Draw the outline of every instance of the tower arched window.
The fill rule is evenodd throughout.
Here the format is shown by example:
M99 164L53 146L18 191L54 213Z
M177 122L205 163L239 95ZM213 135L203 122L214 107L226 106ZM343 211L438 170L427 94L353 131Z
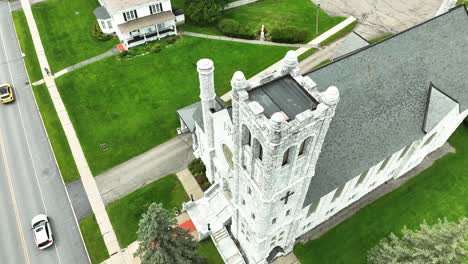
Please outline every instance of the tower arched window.
M288 164L289 162L290 164L290 159L292 155L291 156L292 148L291 146L290 148L289 148L285 151L283 155L282 166L284 166Z
M313 137L308 137L302 142L299 148L298 155L299 156L301 156L308 152L309 149L312 142Z
M254 146L253 144L254 152L254 158L257 158L261 161L263 157L263 148L259 141L256 139L254 139Z
M241 137L242 142L242 146L247 145L251 146L251 134L249 130L246 125L242 125L242 139Z

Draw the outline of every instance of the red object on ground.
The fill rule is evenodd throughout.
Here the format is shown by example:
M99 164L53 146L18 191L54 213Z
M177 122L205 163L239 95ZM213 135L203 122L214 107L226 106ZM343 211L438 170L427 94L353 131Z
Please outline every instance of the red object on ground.
M124 52L125 50L126 52L126 49L124 45L123 44L119 44L116 46L120 53Z
M189 231L189 233L191 233L195 231L196 231L196 229L191 219L188 220L178 226L181 228Z

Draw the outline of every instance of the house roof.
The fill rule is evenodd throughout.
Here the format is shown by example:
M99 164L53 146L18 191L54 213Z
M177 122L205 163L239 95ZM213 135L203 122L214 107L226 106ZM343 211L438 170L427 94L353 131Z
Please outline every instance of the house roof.
M283 112L288 118L288 120L293 120L297 114L301 113L308 109L313 110L316 108L317 104L316 100L300 85L295 80L295 79L288 75L277 80L260 86L248 91L249 96L249 100L258 102L264 109L264 115L269 119L275 112Z
M146 27L150 26L155 25L162 22L175 19L175 18L174 14L170 11L166 11L162 12L136 19L129 21L123 24L118 25L118 27L122 33L126 33L130 32Z
M319 90L323 91L330 86L337 86L340 92L340 101L337 106L335 115L328 130L304 204L304 207L314 202L381 161L425 135L423 128L428 101L428 93L432 84L459 103L461 112L468 108L468 74L466 70L468 59L468 13L464 7L460 6L446 13L373 45L365 47L332 62L307 74L317 83Z
M200 102L198 102L178 110L177 111L177 112L179 116L183 121L189 130L189 131L193 133L195 129L195 121L193 117L194 114L200 104Z
M453 109L458 106L458 103L448 96L446 95L435 87L431 85L425 116L424 129L423 129L427 134Z
M134 9L140 6L147 5L148 5L152 3L156 4L160 1L154 0L104 0L104 4L110 14L114 14L118 12L130 10Z
M204 131L203 115L201 102L197 102L193 104L178 110L177 111L179 116L190 130L190 132L194 132L196 123ZM224 100L217 96L216 95L215 100L214 113L224 109L228 110L229 115L231 115L231 108Z
M106 8L102 6L98 6L94 11L95 17L98 19L102 20L109 19L111 18Z

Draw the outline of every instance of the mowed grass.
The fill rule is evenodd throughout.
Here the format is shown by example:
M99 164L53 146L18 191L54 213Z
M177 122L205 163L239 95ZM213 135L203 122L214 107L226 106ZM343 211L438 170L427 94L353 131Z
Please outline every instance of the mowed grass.
M425 220L430 224L436 223L437 219L446 217L450 221L456 221L464 216L468 216L468 171L467 167L468 161L468 127L462 124L454 134L449 141L456 149L457 153L452 153L435 162L432 166L396 190L386 195L360 211L318 239L302 244L296 245L294 252L302 264L324 264L329 263L338 264L342 263L351 264L366 263L367 251L391 232L399 234L405 225L411 229L415 229Z
M199 246L197 250L198 254L204 259L207 264L224 264L224 262L219 254L219 253L210 237L208 237L208 238L200 242L199 241Z
M146 151L174 137L180 122L175 111L199 100L199 84L196 63L200 58L211 58L215 64L215 83L216 91L219 96L230 90L230 80L236 70L242 70L248 79L282 58L289 48L239 43L188 37L184 36L178 39L175 44L163 49L159 54L151 54L124 61L117 60L117 57L111 57L69 73L55 80L73 123L93 174L96 175L114 166ZM100 143L107 143L108 151L102 151Z
M100 5L97 0L48 0L45 2L39 3L32 6L32 10L40 33L42 42L52 71L56 72L72 65L103 53L114 47L118 42L116 38L105 42L94 39L91 33L91 29L96 21L93 10Z
M39 86L33 86L33 90L35 97L37 103L50 141L58 164L64 181L65 183L69 183L80 178L80 176L73 158L69 145L57 114L53 105L52 100L46 86L44 84Z
M102 236L95 218L94 213L81 220L79 224L82 235L85 242L86 247L92 263L96 264L100 263L109 258L109 255Z
M311 40L317 36L323 33L345 19L344 17L334 17L329 15L321 9L319 11L318 35L316 33L316 21L317 7L309 0L260 0L260 1L235 8L223 11L222 19L235 19L242 25L247 25L257 31L261 30L262 25L265 25L266 30L270 31L274 28L289 27L295 27L307 31L307 40ZM182 27L184 30L212 34L216 33L221 34L216 28L216 26L206 27L191 25L189 21L187 26Z
M42 73L39 64L30 32L27 23L23 10L18 10L11 13L14 21L15 27L21 47L21 51L25 54L24 60L31 83L41 79L42 79Z
M182 202L190 200L189 199L176 175L168 175L148 185L129 194L109 205L106 209L118 239L121 247L126 247L137 239L136 233L138 229L138 224L143 214L152 203L161 203L165 209L172 211L176 208L181 209Z

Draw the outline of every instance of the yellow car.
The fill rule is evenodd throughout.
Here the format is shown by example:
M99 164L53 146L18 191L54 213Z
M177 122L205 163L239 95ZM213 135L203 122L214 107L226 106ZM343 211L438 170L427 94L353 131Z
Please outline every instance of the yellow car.
M4 84L0 84L0 101L4 104L14 101L14 97L13 90L10 84L6 83Z

